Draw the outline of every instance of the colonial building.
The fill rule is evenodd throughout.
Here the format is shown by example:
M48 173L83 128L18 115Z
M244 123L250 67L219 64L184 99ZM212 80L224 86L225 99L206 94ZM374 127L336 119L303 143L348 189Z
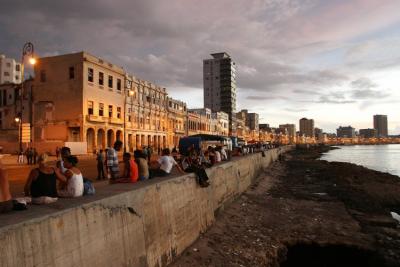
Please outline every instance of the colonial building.
M187 134L186 130L187 114L187 106L185 102L168 97L168 103L167 107L168 111L168 143L170 146L177 147L179 146L179 140Z
M83 146L87 145L87 151L91 152L97 149L105 148L112 145L115 140L123 140L124 114L124 87L125 71L120 67L84 52L79 53L40 58L35 66L34 97L34 137L33 141L40 150L53 151L56 146L61 146L68 142L74 142L75 148L79 151L84 151Z
M127 77L126 88L128 99L126 108L127 112L126 124L127 143L131 151L135 148L141 148L144 146L151 146L155 150L167 147L169 145L167 141L168 113L168 99L166 89L147 81L128 75Z

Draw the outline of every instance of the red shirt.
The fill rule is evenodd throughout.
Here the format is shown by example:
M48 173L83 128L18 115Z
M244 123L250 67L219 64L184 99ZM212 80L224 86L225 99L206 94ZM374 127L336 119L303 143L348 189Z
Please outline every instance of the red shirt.
M129 177L132 183L133 183L137 182L139 175L138 171L138 167L135 161L131 159L129 162L130 166L130 177Z

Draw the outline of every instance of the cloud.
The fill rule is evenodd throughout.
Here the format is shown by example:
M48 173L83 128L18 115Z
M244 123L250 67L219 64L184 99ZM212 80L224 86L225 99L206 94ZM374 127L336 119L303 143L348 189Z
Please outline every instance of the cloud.
M360 78L356 80L355 80L350 83L352 88L356 88L355 89L351 91L351 98L354 99L379 99L388 97L390 94L387 93L382 91L382 89L374 90L372 89L378 87L378 85L370 80L369 78Z
M296 112L304 112L308 111L308 109L302 108L285 108L286 111L298 113Z

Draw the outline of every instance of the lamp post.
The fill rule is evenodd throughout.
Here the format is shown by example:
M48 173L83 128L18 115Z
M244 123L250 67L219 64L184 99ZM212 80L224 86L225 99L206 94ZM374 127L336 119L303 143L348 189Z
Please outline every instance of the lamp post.
M15 118L15 121L18 125L18 136L19 148L19 152L22 152L22 134L21 119L20 114L17 115L19 116Z
M19 138L19 142L20 152L22 152L22 130L23 110L23 105L24 85L24 67L25 57L29 55L29 62L32 66L36 63L36 59L34 57L34 47L32 43L28 42L24 44L22 52L21 67L21 82L20 99L20 103L19 124L19 133L20 131ZM17 121L17 117L16 119L16 123Z

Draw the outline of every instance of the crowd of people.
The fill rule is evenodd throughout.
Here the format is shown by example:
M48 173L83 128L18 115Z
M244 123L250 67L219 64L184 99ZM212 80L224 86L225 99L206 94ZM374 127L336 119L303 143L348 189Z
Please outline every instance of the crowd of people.
M121 183L134 183L158 177L165 177L171 174L174 168L180 173L195 173L200 186L205 187L209 185L208 177L205 169L224 161L228 161L231 157L261 152L267 149L275 147L275 145L254 144L238 147L231 151L227 150L224 146L209 146L204 149L196 149L194 145L181 152L175 147L170 152L170 148L159 149L154 153L152 147L144 147L140 150L135 150L133 154L126 152L122 154L122 170L120 166L118 155L123 145L121 141L116 141L113 147L104 150L100 150L96 153L97 169L97 180L108 180L110 184ZM32 148L27 150L28 164L38 164L36 168L31 170L24 187L25 198L34 204L46 204L54 202L60 197L65 198L81 197L85 194L93 194L95 190L90 180L85 179L84 175L78 166L78 158L72 154L69 147L56 148L56 166L49 161L49 156L45 153L37 156L36 150ZM0 213L21 207L20 202L13 200L9 188L7 174L0 161Z

